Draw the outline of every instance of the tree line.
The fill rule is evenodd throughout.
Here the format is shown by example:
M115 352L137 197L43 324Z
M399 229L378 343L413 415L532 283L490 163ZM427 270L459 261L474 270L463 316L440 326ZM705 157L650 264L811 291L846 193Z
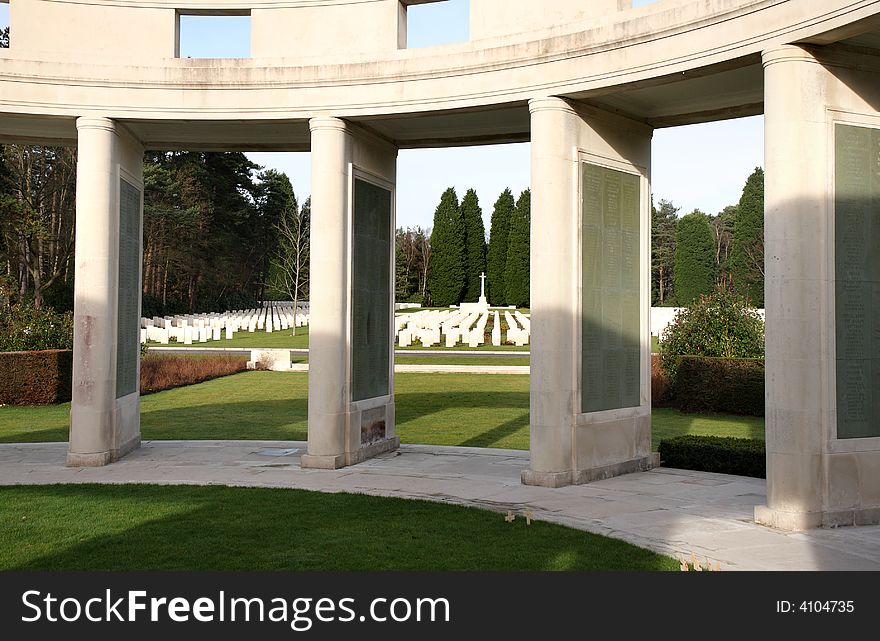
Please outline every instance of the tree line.
M697 210L680 217L673 203L663 200L652 206L652 304L662 306L676 305L684 306L718 288L734 292L745 297L752 306L764 307L764 171L757 167L747 180L738 204L726 207L714 217Z
M309 200L299 206L287 176L274 170L264 170L240 153L148 152L144 158L143 314L147 316L249 307L266 298L299 298L308 297L308 233L310 213ZM73 304L76 155L73 148L7 145L0 149L0 296L30 303L36 309L46 306L68 312Z
M287 175L257 166L240 153L148 152L144 159L144 226L143 311L146 316L248 307L264 299L308 299L310 202L298 203ZM436 208L431 231L418 227L396 231L396 300L443 306L478 300L481 272L487 273L486 292L491 305L529 306L530 191L525 189L516 200L508 188L495 201L487 241L478 194L470 188L460 202L454 188L445 190ZM65 311L73 308L76 155L73 148L23 145L0 145L0 299L27 300L36 309L46 306ZM656 305L684 305L720 286L746 296L754 306L763 306L763 171L758 167L746 182L740 201L712 217L697 210L679 218L676 205L664 199L652 206L652 302Z
M396 293L398 301L408 301L437 306L444 306L477 301L481 291L481 274L486 274L486 295L489 303L496 306L510 305L529 306L530 190L524 190L516 202L510 189L505 189L495 203L487 242L481 207L475 189L469 189L460 202L454 187L444 190L436 209L430 233L420 227L397 230Z

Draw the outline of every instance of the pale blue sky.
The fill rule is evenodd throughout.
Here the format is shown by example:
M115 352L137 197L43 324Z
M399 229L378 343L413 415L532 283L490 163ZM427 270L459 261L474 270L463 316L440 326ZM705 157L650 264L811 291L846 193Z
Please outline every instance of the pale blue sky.
M655 201L666 198L681 208L682 214L697 208L711 214L737 202L746 179L756 166L763 166L763 116L707 124L657 130L654 136L652 152L652 189ZM470 186L476 189L488 224L494 202L505 187L510 187L516 196L529 185L529 144L519 144L449 149L401 150L398 162L398 224L430 226L437 202L446 186L455 186L460 198ZM215 17L205 26L199 27L191 17L183 17L181 27L181 55L197 57L248 57L250 45L248 19ZM446 2L410 8L408 31L410 48L467 40L468 0L450 0ZM309 153L250 153L254 162L286 172L291 180L301 202L310 192ZM0 1L0 28L8 23L8 5ZM650 0L634 0L635 7L647 4Z

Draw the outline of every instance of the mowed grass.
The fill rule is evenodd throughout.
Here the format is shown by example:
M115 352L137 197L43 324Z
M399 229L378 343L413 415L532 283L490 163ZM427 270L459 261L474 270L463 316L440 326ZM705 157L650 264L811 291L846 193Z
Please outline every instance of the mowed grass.
M248 372L142 397L142 438L147 439L236 439L303 440L307 439L307 373ZM407 443L529 449L529 377L524 375L448 374L402 373L395 376L397 430L403 442ZM653 448L657 449L660 439L685 434L699 434L754 438L764 438L764 418L724 415L685 414L666 408L653 410ZM53 406L0 407L0 442L29 442L64 441L68 439L69 404Z
M552 524L518 518L510 525L501 514L482 510L420 501L347 494L326 494L287 489L130 485L57 485L0 487L0 570L514 570L677 570L678 561L619 541Z

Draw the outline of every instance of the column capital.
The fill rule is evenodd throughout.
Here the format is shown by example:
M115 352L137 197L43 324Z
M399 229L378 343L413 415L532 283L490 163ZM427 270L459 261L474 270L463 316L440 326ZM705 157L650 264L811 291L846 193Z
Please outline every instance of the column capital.
M309 121L310 132L314 132L320 130L327 130L327 129L343 131L344 132L349 130L346 122L339 118L327 116L313 117Z
M549 96L547 97L534 98L529 100L529 109L532 114L542 111L560 111L571 114L576 114L574 108L565 100L558 97Z
M798 45L783 45L775 48L762 51L762 60L764 68L776 63L785 62L805 62L818 64L815 58L809 51Z
M85 116L87 117L78 117L76 121L77 130L90 129L101 129L115 133L116 131L116 126L114 121L108 118L102 117Z

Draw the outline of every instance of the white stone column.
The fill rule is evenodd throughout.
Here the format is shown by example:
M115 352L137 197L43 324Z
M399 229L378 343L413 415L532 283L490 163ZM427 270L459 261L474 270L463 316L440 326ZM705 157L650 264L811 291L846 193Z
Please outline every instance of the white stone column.
M77 119L78 147L76 218L73 385L68 466L100 466L115 460L140 444L138 392L117 399L117 327L119 248L119 186L121 166L128 166L133 182L138 182L142 170L141 163L142 148L125 133L117 131L114 121L105 118L85 117ZM139 271L140 254L136 258Z
M558 487L651 468L654 460L650 452L650 344L648 338L650 227L648 188L651 129L646 125L551 96L530 101L531 121L531 324L530 467L521 474L524 484ZM597 186L582 185L587 168L607 173L617 196L616 223L585 232L585 194L588 190L594 202L604 202ZM603 292L614 291L614 302L602 307L601 295L584 287L585 255L602 264L602 234L608 234L608 246L617 247L608 268L615 275L599 285ZM600 370L586 368L582 362L582 348L585 333L591 340L608 335L616 342L598 347L609 353ZM598 318L587 318L586 303L601 311ZM599 406L588 399L598 393L608 402ZM606 216L591 205L590 213L604 222ZM629 308L625 322L621 311L625 300Z
M876 58L830 47L815 49L787 46L762 53L765 72L765 260L767 505L755 507L755 521L783 529L802 529L820 526L880 522L880 438L839 438L838 419L847 411L838 409L838 394L877 394L872 386L836 380L838 351L846 350L836 344L836 290L843 283L835 268L835 142L838 124L865 126L866 135L880 127ZM872 309L879 301L845 299L848 313L870 326ZM854 346L868 358L877 348L871 340L856 336ZM873 243L868 224L855 242ZM871 170L866 164L854 168L868 175Z
M335 469L344 465L346 417L348 401L347 394L348 325L349 267L348 237L350 233L348 212L349 186L348 164L351 156L351 143L344 120L329 117L311 119L311 167L310 294L308 423L308 454L302 457L302 466Z
M577 316L577 243L573 236L577 229L576 211L577 115L566 102L558 98L543 98L530 101L531 123L531 240L530 251L531 287L530 298L532 329L531 337L530 416L530 466L523 474L523 483L556 487L573 483L573 437L575 406L575 371L577 366L574 327Z
M302 467L332 469L354 464L400 445L394 433L393 379L388 369L389 392L375 398L354 399L352 365L355 352L353 288L356 278L353 272L353 257L356 251L353 227L355 185L360 175L367 175L389 187L395 182L396 148L336 118L322 117L310 120L312 136L312 196L310 288L308 453L301 458ZM390 296L384 302L389 308L388 344L389 368L393 368L393 289L391 285ZM391 240L389 251L393 251L393 199L387 222ZM362 440L365 428L376 437ZM389 279L393 279L393 261L389 255L390 269ZM366 251L376 251L371 245Z

